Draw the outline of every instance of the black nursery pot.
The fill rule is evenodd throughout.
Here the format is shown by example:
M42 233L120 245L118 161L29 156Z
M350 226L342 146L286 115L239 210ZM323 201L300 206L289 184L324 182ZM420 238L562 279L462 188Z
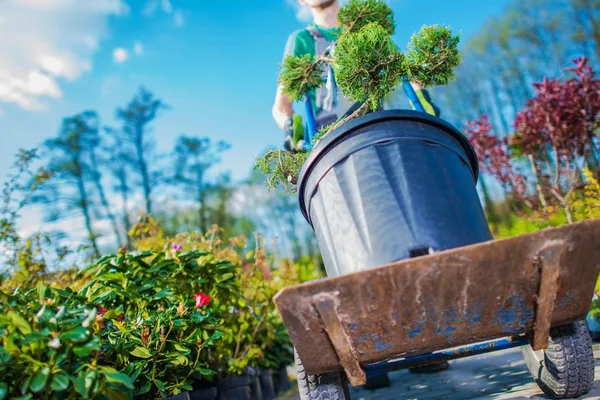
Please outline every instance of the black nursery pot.
M260 382L262 397L263 400L273 400L276 398L276 394L273 376L273 369L261 369L260 374Z
M254 400L252 396L250 384L251 382L251 377L247 372L242 375L233 375L217 380L218 396L218 400Z
M261 391L260 375L261 371L259 367L247 367L245 372L249 375L250 381L250 386L252 398L256 400L263 399L262 389Z
M477 243L493 239L476 190L478 175L478 162L474 151L468 140L455 127L440 119L421 112L406 110L390 110L372 113L346 123L322 139L313 149L300 174L298 186L300 209L315 232L324 261L328 276L339 276L416 256Z
M209 387L211 388L200 389L182 393L178 395L169 397L166 399L171 400L217 400L218 393L216 387Z
M274 371L273 372L273 379L275 387L276 393L278 394L287 392L291 387L291 383L288 375L286 366L283 366Z

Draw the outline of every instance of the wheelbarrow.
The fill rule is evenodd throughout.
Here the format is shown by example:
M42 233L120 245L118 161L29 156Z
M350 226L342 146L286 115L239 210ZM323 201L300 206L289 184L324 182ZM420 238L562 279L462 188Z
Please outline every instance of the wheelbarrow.
M348 122L326 136L314 147L301 172L298 183L300 210L315 232L327 273L327 278L283 289L274 299L295 348L300 399L349 399L349 386L358 387L387 372L521 346L527 366L540 388L551 398L573 398L590 392L594 378L594 363L591 341L585 322L600 267L600 220L592 220L503 240L493 240L476 189L478 162L470 142L454 127L443 120L416 110L378 111Z

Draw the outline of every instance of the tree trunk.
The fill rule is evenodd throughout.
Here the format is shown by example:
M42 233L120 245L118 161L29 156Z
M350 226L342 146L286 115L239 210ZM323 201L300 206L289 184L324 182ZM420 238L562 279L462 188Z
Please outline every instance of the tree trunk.
M148 166L144 156L143 141L143 128L142 123L136 122L136 136L135 145L138 162L139 167L142 180L142 184L144 193L146 214L151 214L152 210L151 191L150 179L149 177Z
M81 175L82 168L78 160L75 160L75 166L79 173L75 178L77 183L78 193L79 191L80 204L81 210L84 217L86 229L88 233L88 238L91 244L94 251L94 256L99 257L100 255L96 240L97 237L93 229L92 224L89 205L88 196L86 191L84 182L82 174Z
M93 181L99 194L99 195L103 209L109 220L113 229L117 242L118 247L122 247L122 238L117 224L116 219L110 208L103 186L101 182L101 176L99 172L94 150L92 149L90 152L90 156L91 160Z
M126 242L129 249L131 248L131 239L129 235L129 231L131 227L131 222L129 218L128 207L128 193L129 189L127 183L127 173L123 164L117 172L117 178L119 182L119 191L121 195L122 205L122 216Z
M532 154L527 155L529 162L530 166L535 178L535 182L536 188L540 202L541 206L545 209L547 206L547 202L543 192L543 189L540 183L540 178L538 170L535 164L535 162L534 158Z

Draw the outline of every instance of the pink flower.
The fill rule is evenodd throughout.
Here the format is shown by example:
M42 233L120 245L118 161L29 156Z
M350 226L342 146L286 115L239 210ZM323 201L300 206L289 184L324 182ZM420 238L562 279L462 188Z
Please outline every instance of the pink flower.
M175 243L174 243L172 247L172 250L174 253L182 250L183 249L183 245Z
M204 306L208 305L208 304L210 300L210 296L203 294L205 293L199 292L197 294L193 296L196 302L196 306L197 308L201 308Z

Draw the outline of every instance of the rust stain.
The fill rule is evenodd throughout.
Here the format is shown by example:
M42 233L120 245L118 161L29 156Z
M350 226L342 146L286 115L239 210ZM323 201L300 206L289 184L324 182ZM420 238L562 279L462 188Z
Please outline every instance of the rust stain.
M321 317L312 303L313 296L320 294L335 296L343 331L359 365L380 361L403 354L408 356L427 353L462 345L504 337L515 334L532 333L540 311L536 296L548 300L547 295L539 291L542 278L539 265L530 261L544 249L558 243L563 253L553 310L549 314L552 327L586 317L600 267L600 247L592 243L600 234L600 220L590 220L579 223L503 240L493 241L416 258L343 276L330 278L284 289L275 298L276 305L307 372L314 374L341 370L338 352L332 343ZM415 302L418 294L420 303ZM372 305L377 311L372 313Z

